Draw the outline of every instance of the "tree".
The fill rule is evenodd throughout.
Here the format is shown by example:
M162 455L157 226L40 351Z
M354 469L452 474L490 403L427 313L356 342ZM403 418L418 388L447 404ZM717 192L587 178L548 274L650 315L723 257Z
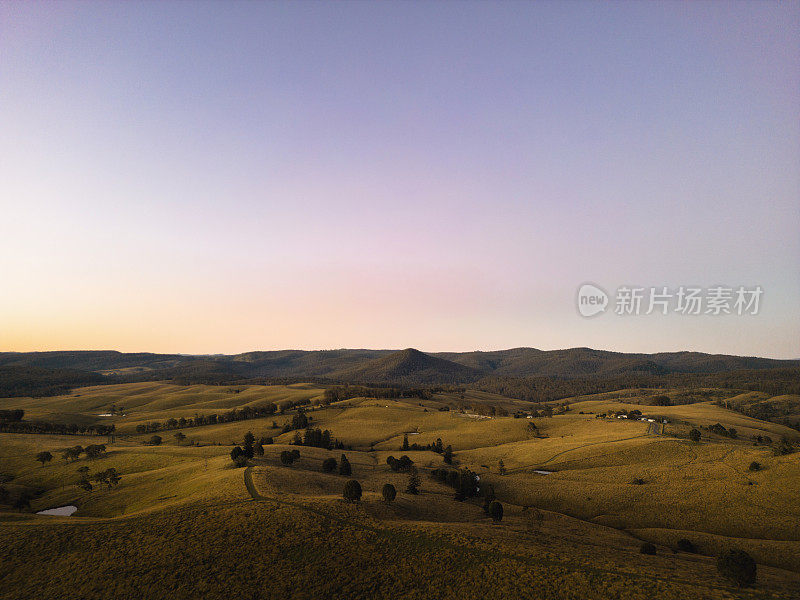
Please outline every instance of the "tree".
M684 552L691 553L696 553L697 549L694 543L689 540L685 538L680 538L677 543L677 549Z
M695 428L693 428L689 433L689 439L694 442L699 442L701 438L701 432Z
M283 464L287 466L291 465L295 461L294 455L290 452L285 450L280 453L280 459Z
M78 459L84 451L83 447L79 445L63 450L62 456L66 462L71 462Z
M433 449L434 452L441 454L443 453L443 443L441 439L442 438L437 438L437 439L434 444Z
M352 473L352 469L350 464L345 454L342 453L339 466L339 474L345 476L350 476Z
M94 480L99 483L105 483L108 487L110 489L118 484L121 479L115 468L109 468L104 471L96 473L93 477Z
M452 447L453 446L449 445L445 448L443 455L443 459L446 464L452 464L453 454Z
M327 473L331 473L335 471L337 467L337 462L335 458L329 457L323 461L322 466L322 470Z
M409 476L406 491L407 493L415 495L419 493L419 487L421 483L416 467L412 467Z
M243 451L245 455L248 459L253 458L254 454L254 446L255 438L252 432L248 431L244 436Z
M255 443L254 448L255 455L260 456L264 456L264 449L262 444L260 441Z
M262 444L265 445L272 445L274 442L273 438L268 436L264 438L263 437Z
M77 471L82 477L86 477L88 476L89 468L88 466L82 466L77 469Z
M86 447L84 451L89 459L95 459L103 455L106 451L106 445L102 444L97 445L93 444Z
M298 407L297 413L293 416L291 424L291 429L306 429L308 426L308 419L303 409Z
M154 435L150 438L149 443L150 445L159 446L162 442L162 438L158 435Z
M757 573L757 566L755 561L747 552L736 549L731 549L719 556L717 560L717 569L721 575L735 584L740 587L747 587L751 585L756 581Z
M640 547L640 553L648 555L655 555L657 551L656 546L649 542L643 542Z
M669 397L664 395L660 395L653 398L653 405L658 406L671 406L672 403Z
M355 480L350 480L344 485L343 495L344 499L349 502L357 502L361 500L362 494L362 490L361 486L359 482Z
M501 475L505 475L506 473L506 469L504 463L502 459L500 459L498 463L499 469L499 474Z
M503 505L498 501L496 500L491 502L489 506L489 514L494 522L500 522L503 517Z
M389 503L393 501L396 497L396 490L394 486L389 483L385 483L382 489L382 495L385 502Z
M401 450L405 451L409 450L409 446L408 435L404 434L403 444L402 442Z
M183 432L179 431L174 434L174 436L176 440L179 444L185 440L186 436Z
M42 463L42 467L47 462L51 461L53 458L52 454L48 451L41 451L36 456L36 460Z
M236 446L231 450L230 454L231 460L235 462L238 457L243 455L244 453L242 448L238 446Z
M86 491L91 491L93 490L93 486L91 482L89 481L88 477L84 476L79 481L77 485Z

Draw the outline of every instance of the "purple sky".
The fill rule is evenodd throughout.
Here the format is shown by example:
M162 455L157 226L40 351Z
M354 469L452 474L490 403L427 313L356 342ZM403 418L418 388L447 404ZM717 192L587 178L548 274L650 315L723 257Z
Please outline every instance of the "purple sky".
M129 351L236 352L257 349L363 347L463 350L531 346L546 349L581 346L627 351L687 350L798 358L800 349L800 4L795 3L254 3L6 3L0 3L0 350L111 348ZM620 286L763 286L761 313L755 316L578 316L575 292L587 280L613 291Z

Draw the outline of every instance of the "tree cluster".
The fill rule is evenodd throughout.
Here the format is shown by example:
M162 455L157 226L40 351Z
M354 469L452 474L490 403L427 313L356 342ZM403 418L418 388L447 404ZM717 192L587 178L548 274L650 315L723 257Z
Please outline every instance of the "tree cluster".
M466 468L457 470L442 468L436 468L431 473L432 478L453 488L456 492L455 498L460 501L477 496L480 492L479 479L478 475Z
M62 458L68 463L79 459L81 454L86 454L87 458L94 459L104 456L107 450L105 444L101 444L97 445L93 444L85 448L79 445L64 449L62 452ZM38 453L36 459L42 461L41 455L45 454L49 454L49 452L45 453Z
M390 468L394 472L406 472L410 470L414 464L413 460L412 460L406 455L402 455L400 459L397 459L393 456L387 457L386 462Z

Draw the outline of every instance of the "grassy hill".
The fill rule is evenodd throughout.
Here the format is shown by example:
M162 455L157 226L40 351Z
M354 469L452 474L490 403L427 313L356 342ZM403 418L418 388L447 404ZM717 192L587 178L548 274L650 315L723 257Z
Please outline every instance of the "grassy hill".
M0 477L10 498L23 491L33 492L32 511L70 504L79 508L73 517L41 517L0 504L0 597L129 597L146 589L148 598L311 598L329 596L356 598L654 598L793 598L800 594L800 516L795 493L800 477L800 454L776 456L746 440L751 431L778 437L786 429L715 404L724 390L693 403L662 407L647 406L650 390L627 390L573 399L569 412L549 418L484 417L471 411L477 405L524 411L526 402L474 390L436 393L432 398L355 398L321 405L322 389L312 384L219 386L142 382L84 387L56 398L7 398L1 402L45 419L96 419L115 423L119 432L114 443L96 436L0 434ZM446 467L441 454L424 450L400 451L404 437L423 446L439 439L454 449L454 463L480 474L482 487L491 484L506 509L502 523L491 522L477 500L457 502L452 489L430 477L432 469ZM285 415L183 428L184 440L165 432L162 446L147 445L150 434L135 433L137 423L269 404L284 406ZM716 573L714 555L731 547L743 548L759 561L758 583L752 590L737 590ZM282 432L301 402L313 427L328 429L348 447L344 450L289 446L295 432ZM345 453L365 494L356 506L341 500L346 476L323 472L322 462ZM249 432L275 440L244 469L235 469L228 453ZM635 408L669 417L670 423L656 432L650 423L597 417L597 413ZM79 466L95 473L113 466L123 477L113 490L99 483L90 491L79 488ZM409 353L378 364L380 370L446 368L441 362ZM392 472L386 458L408 454L421 476L420 494L406 493L408 474ZM109 451L100 458L66 462L59 457L64 447L105 442ZM717 423L740 429L739 440L716 436L706 430L699 444L686 439L688 428ZM389 505L379 495L386 482L398 489L398 498ZM281 452L298 448L301 457L289 467L280 461ZM683 537L697 545L698 553L674 552ZM643 540L656 543L655 557L638 553ZM42 467L33 456L46 449L56 458ZM747 470L753 459L763 464L758 473ZM124 410L103 418L113 405ZM667 392L677 398L685 389Z

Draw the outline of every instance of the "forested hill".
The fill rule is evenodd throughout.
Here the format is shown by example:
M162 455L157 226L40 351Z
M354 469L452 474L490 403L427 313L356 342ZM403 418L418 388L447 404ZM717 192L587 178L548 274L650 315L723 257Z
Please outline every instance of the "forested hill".
M113 351L72 351L20 353L0 352L0 382L5 396L23 393L27 379L38 382L40 393L57 384L73 385L100 380L99 374L109 377L109 381L172 380L184 383L222 383L235 380L287 378L340 382L408 385L466 384L488 377L520 380L534 378L578 379L585 380L636 377L654 377L678 374L720 374L741 371L800 367L800 360L779 360L686 352L649 354L628 354L582 348L548 351L526 348L487 352L443 353L426 353L410 348L400 351L357 349L314 351L287 350L281 351L251 352L237 355L193 355L138 353L124 353Z

